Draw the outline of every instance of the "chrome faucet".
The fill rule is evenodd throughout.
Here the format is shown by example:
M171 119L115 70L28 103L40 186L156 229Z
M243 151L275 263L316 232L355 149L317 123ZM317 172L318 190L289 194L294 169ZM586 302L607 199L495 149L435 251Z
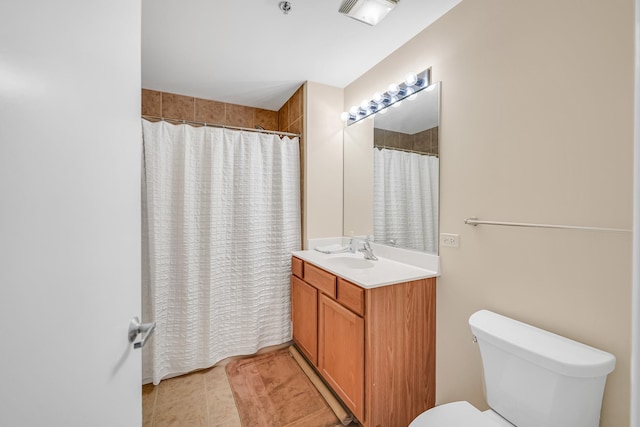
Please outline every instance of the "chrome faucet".
M364 253L364 258L368 260L370 260L377 261L378 259L373 253L371 246L368 240L366 240L363 244L363 248L358 250Z
M352 237L350 240L349 244L348 249L350 253L356 253L357 240Z

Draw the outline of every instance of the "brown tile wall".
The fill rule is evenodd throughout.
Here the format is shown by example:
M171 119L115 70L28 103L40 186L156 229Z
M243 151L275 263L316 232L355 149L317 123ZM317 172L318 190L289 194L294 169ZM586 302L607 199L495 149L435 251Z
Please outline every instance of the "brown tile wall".
M281 131L295 133L302 133L304 113L303 115L304 95L304 85L299 88L281 108L278 112L279 124L279 130Z
M304 85L302 85L280 109L278 112L279 131L296 133L304 136L304 110L306 103L304 97ZM304 164L305 152L305 145L301 135L299 144L300 150L300 197L302 233L301 233L303 245L306 238L304 218L304 202L305 196L304 192L305 174Z
M396 148L413 151L426 154L439 155L438 144L438 127L435 127L412 135L380 129L374 129L374 145L377 147Z
M162 117L169 119L203 122L214 124L252 128L260 126L267 130L279 130L278 119L278 112L274 111L204 99L146 89L142 89L142 115Z

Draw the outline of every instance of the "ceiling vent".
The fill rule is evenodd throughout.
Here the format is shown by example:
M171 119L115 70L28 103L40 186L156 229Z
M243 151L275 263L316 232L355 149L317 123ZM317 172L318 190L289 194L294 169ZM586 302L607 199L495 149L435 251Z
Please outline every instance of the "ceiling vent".
M359 21L367 24L373 26L380 22L396 5L399 0L344 0L340 7L339 12Z

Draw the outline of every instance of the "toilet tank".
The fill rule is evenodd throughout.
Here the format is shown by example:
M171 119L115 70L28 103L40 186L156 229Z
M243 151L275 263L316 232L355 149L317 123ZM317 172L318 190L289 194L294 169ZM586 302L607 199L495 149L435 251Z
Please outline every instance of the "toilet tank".
M473 314L469 320L470 327L479 345L484 374L485 396L490 407L511 423L518 427L598 427L606 376L615 368L615 357L611 354L555 334L486 310L482 310Z

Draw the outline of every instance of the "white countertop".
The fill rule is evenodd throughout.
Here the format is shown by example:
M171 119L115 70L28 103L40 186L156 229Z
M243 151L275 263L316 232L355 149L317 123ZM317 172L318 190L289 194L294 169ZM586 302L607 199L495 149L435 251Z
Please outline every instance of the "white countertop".
M313 250L292 251L293 256L312 263L321 268L367 289L390 285L438 276L438 272L414 266L378 256L378 261L365 261L362 253L348 253L326 254Z

